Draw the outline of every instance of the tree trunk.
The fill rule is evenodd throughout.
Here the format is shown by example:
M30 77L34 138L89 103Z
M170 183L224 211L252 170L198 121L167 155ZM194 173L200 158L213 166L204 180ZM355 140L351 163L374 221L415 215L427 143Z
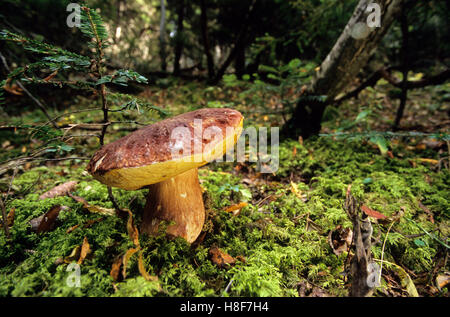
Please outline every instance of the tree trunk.
M213 57L211 53L209 39L208 35L207 16L207 11L206 13L207 8L206 5L205 0L201 0L201 28L204 51L207 59L208 79L211 80L214 78L214 64Z
M243 23L240 31L236 38L233 48L229 54L227 58L222 65L218 70L214 79L211 83L216 84L221 80L227 69L233 61L237 58L239 58L239 54L245 54L245 49L247 40L247 36L248 22L253 14L255 14L256 0L252 1L246 14L243 20Z
M174 75L179 75L180 73L180 61L183 49L184 43L183 34L184 26L183 26L185 6L185 0L179 0L177 6L177 27L176 40L175 49L174 70Z
M165 72L167 68L167 64L166 59L167 55L166 54L166 42L165 37L166 29L165 31L166 21L166 15L165 11L166 9L165 4L165 0L161 0L160 5L161 3L161 8L160 29L160 48L161 68L163 72Z
M234 63L235 71L238 78L241 79L242 77L245 73L245 46L241 46L237 51Z
M291 118L282 129L283 134L288 137L299 136L308 137L320 132L322 115L327 105L331 103L354 79L366 64L394 20L401 7L402 0L379 0L375 3L381 8L380 12L379 27L369 27L368 23L373 21L374 12L370 10L366 11L372 0L360 0L352 16L334 46L317 71L304 97L299 102Z
M398 130L400 123L401 119L403 115L406 104L408 91L407 85L408 79L409 66L408 59L408 25L406 5L403 4L401 12L401 19L402 45L402 58L403 62L402 69L402 73L403 77L402 82L402 89L400 98L400 102L393 127L393 130Z

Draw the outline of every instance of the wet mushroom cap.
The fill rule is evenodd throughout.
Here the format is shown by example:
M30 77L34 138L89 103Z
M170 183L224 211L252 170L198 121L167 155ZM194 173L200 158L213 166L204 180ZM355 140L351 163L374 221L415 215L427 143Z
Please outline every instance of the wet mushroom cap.
M129 190L133 190L162 181L182 173L190 169L204 165L213 160L224 155L227 151L233 147L242 132L243 116L236 110L225 108L204 108L163 120L138 130L103 147L95 153L88 165L87 170L94 178L107 185Z

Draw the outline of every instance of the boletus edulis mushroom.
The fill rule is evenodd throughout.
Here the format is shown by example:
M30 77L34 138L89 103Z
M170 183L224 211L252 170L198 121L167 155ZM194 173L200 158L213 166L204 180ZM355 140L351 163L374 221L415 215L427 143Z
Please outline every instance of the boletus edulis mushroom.
M166 119L140 129L124 137L104 146L95 153L88 165L87 170L97 180L109 186L121 188L127 190L135 190L147 187L149 190L143 215L141 231L150 234L156 234L162 221L168 222L166 233L173 236L181 236L191 243L196 240L202 229L205 218L205 212L200 184L198 177L198 167L223 156L229 150L233 148L242 131L243 117L239 111L226 108L205 108Z

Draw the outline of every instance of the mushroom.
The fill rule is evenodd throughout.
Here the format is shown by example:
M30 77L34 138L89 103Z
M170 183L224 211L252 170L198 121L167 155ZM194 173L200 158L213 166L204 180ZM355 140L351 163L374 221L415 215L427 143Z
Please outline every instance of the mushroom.
M205 211L198 176L198 167L223 156L229 149L233 148L242 131L243 117L240 112L232 109L223 108L217 109L207 108L190 112L166 119L145 127L102 147L94 155L88 165L87 170L97 180L109 186L132 190L148 187L149 191L143 215L141 231L150 234L158 234L160 222L166 221L169 223L166 229L166 233L173 236L180 236L184 238L190 243L196 240L202 229L205 218Z

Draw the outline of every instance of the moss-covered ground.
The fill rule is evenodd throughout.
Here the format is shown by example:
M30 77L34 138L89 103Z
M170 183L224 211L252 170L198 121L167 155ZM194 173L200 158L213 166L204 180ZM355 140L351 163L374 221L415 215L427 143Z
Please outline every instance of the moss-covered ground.
M422 144L424 138L396 138L388 143L390 155L382 155L376 145L365 139L353 140L323 136L304 140L282 140L279 149L279 170L273 174L258 174L254 163L213 163L201 168L199 174L207 208L207 219L201 241L190 246L182 238L168 239L162 235L155 237L139 236L144 265L149 274L158 277L157 281L146 281L138 269L138 255L130 258L125 279L116 281L109 275L115 260L134 246L127 232L127 218L92 213L70 197L64 196L40 200L38 196L56 186L70 180L79 182L72 194L85 198L92 205L112 208L106 188L85 172L86 161L65 161L29 165L19 169L14 178L6 207L6 211L15 210L15 218L8 238L0 231L0 296L284 296L315 295L348 296L348 281L344 273L347 252L336 256L328 240L329 233L338 227L351 228L351 223L343 208L347 187L352 183L352 193L360 202L389 217L402 210L405 214L388 229L392 223L373 220L373 257L399 265L410 277L421 296L448 296L447 286L438 290L435 277L450 269L447 261L448 249L450 197L450 173L441 159L449 156L446 143L439 150ZM196 104L213 94L216 105L237 97L228 92L205 90L192 95L193 87L185 87L186 94L179 89L172 97L170 88L143 97L167 103L168 109L175 113L192 110L180 104ZM382 283L375 291L375 296L410 296L397 271L386 263L383 268ZM113 189L114 194L120 206L132 210L138 228L147 190L128 191ZM80 287L70 287L67 258L76 247L82 245L85 237L89 243L91 251L80 266ZM67 206L60 213L54 230L39 234L31 231L30 220L42 215L55 205ZM248 106L236 102L230 105L243 111L247 118L246 126L277 125L277 116L254 115ZM234 264L224 268L217 266L210 258L209 251L214 245L237 260ZM97 145L93 141L73 144L79 155L92 155ZM347 121L362 111L352 100L343 106ZM324 127L325 131L336 131L334 126L344 120L334 113ZM378 121L375 92L367 92L373 102L364 107L373 107L371 120ZM16 147L11 151L21 151L20 140L6 133L2 135L2 143L7 139ZM226 208L247 201L239 213L227 212ZM11 172L3 177L2 191L11 178ZM109 134L110 139L117 138L122 132ZM87 120L78 114L72 120Z

